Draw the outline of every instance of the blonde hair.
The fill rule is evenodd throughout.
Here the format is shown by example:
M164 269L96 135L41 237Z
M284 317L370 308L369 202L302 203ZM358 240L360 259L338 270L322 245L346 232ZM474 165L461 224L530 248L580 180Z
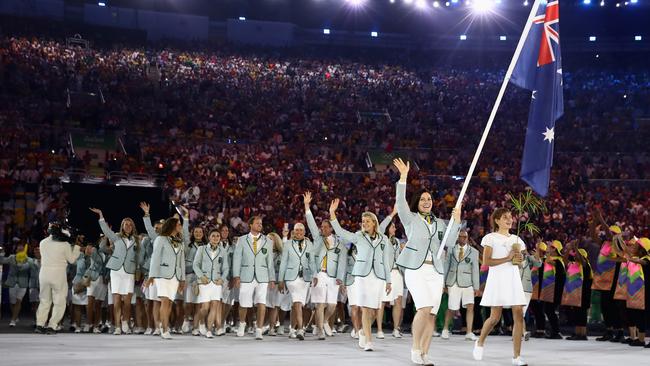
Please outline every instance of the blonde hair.
M128 217L123 219L120 225L120 230L118 236L122 237L123 238L129 238L133 237L135 244L135 250L138 251L139 249L140 239L134 221L130 218ZM132 230L130 236L129 234L128 236L124 230L124 225L126 222L130 222L132 227Z
M272 232L267 235L268 238L272 240L273 244L273 251L279 253L281 253L283 249L283 245L281 237L276 233Z
M363 212L362 214L362 218L366 217L367 218L371 219L375 225L374 228L374 233L379 233L379 222L377 217L374 213L370 212Z

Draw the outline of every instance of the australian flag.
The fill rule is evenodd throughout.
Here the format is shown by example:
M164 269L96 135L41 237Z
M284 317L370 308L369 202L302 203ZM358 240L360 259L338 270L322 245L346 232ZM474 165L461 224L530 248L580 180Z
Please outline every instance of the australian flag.
M510 80L514 84L531 91L531 102L520 176L538 195L545 196L549 193L550 171L552 164L555 133L555 122L562 116L564 108L563 102L561 58L559 28L559 4L557 0L546 2L542 0L535 16Z

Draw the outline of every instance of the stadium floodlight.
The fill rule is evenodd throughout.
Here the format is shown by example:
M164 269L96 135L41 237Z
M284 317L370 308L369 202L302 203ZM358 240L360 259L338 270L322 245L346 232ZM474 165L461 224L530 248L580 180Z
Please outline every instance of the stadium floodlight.
M631 5L632 4L634 4L638 3L638 0L630 0Z
M467 40L467 36L465 35L460 35L459 39L462 41Z
M407 4L412 4L413 2L413 0L405 0L403 1Z
M585 5L589 5L591 4L591 0L583 0L583 4Z
M366 4L367 0L346 0L346 3L351 7L356 8L360 8L364 6Z
M529 4L528 0L526 0L523 2L523 6L528 6Z
M395 0L390 0L390 3L393 4L395 3Z
M637 34L634 38L635 41L640 41L642 40L642 36L638 35Z
M415 3L415 8L421 11L426 10L427 7L426 2L425 0L416 0Z
M499 37L499 40L502 41L506 41L507 39L508 38L504 35L503 35Z
M324 29L323 30L323 34L328 35L330 34L330 29L326 28Z
M371 37L376 37L374 38L378 37L378 32L374 31L371 32Z
M589 36L589 41L591 42L595 42L597 38L596 36Z
M605 1L604 0L600 2L600 6L603 7L605 6Z
M459 2L459 0L451 0L451 2L455 4Z
M448 0L445 4L446 7L449 7L451 5L449 1Z
M240 21L244 21L247 19L245 17L241 16L238 18Z
M439 8L440 6L440 2L438 1L434 1L433 3L433 7L435 8Z
M494 0L474 0L471 4L472 10L474 13L483 14L488 13L492 11L495 5L495 4Z
M104 2L98 2L98 6L103 7L107 6L106 5L106 3Z

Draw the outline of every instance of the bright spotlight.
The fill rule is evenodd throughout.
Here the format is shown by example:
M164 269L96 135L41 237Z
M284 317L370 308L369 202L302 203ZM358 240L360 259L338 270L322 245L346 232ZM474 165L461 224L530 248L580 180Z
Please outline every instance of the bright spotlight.
M103 7L105 7L106 6L105 2L98 2L98 6Z
M395 0L390 0L390 3L393 4L395 3Z
M440 2L438 1L434 1L433 3L433 7L435 8L439 8L440 6Z
M638 35L634 37L635 42L636 41L640 41L642 40L642 36Z
M378 32L374 31L371 32L371 37L376 37L374 38L378 37Z
M366 0L346 0L346 3L350 6L354 8L359 8L365 5L366 4Z
M505 36L501 36L499 37L500 41L506 41L507 39L507 37Z
M425 0L416 0L415 5L415 7L419 10L425 10L426 8L426 4Z
M459 39L462 41L467 40L467 36L465 35L460 35Z
M601 1L600 4L601 7L604 7L605 5L605 1Z
M494 0L474 0L471 4L472 10L473 12L481 14L490 12L494 8L495 2L494 4Z
M528 6L529 4L528 0L526 0L523 2L523 6Z
M413 3L413 0L405 0L403 1L407 4L409 4Z
M630 3L634 4L638 3L638 0L630 0Z
M449 7L450 6L450 2L448 0L445 4L446 7Z
M591 3L591 0L583 0L583 4L588 5L592 4Z
M591 42L595 42L597 38L596 36L589 36L589 41Z
M242 16L240 17L239 18L240 21L245 21L246 19L246 18Z
M330 34L330 29L325 28L324 30L323 28L323 34L328 35Z

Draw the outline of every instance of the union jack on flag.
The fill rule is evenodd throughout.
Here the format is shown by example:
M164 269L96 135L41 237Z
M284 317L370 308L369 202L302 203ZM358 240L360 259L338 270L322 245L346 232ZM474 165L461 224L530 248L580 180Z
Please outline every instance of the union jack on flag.
M547 2L542 1L539 6L526 39L510 80L514 84L531 91L531 102L520 176L534 191L544 197L548 194L550 179L550 170L552 165L555 134L555 123L563 114L562 68L561 63L559 21L559 4L558 0Z

